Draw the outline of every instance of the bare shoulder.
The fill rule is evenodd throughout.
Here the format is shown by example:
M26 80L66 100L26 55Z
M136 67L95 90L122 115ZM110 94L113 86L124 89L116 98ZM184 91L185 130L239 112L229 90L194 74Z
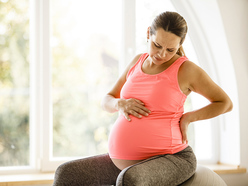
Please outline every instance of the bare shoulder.
M211 79L208 75L204 70L193 62L189 61L185 61L181 66L179 70L179 77L184 80L187 84L190 90L196 91L197 87L203 86L202 85L207 82L209 83L213 81Z
M195 62L189 61L188 60L186 61L181 65L180 70L181 71L185 73L189 73L198 72L202 70L199 66L194 63Z
M126 77L129 70L134 66L141 56L143 54L139 54L135 56L132 60L127 66L122 74L118 79L114 86L110 91L108 94L113 96L117 98L121 97L120 96L120 92L123 86L126 81Z
M129 69L136 64L136 63L143 54L142 53L137 55L132 59L132 60L128 66L129 66Z
M199 78L199 76L206 76L204 77L208 76L206 72L200 67L193 62L189 61L185 61L181 66L179 70L180 75L181 75L188 78L192 79Z
M123 74L122 73L122 78L124 78L125 79L128 72L137 62L141 56L143 54L139 54L135 56L132 60L127 66Z

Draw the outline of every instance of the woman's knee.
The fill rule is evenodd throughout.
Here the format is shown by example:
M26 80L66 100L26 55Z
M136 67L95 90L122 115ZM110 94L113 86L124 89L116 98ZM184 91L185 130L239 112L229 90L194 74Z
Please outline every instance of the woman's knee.
M70 162L65 162L67 163L62 164L56 169L54 181L53 185L56 186L70 185L73 181L74 180L73 167Z
M145 181L143 176L141 174L141 169L140 171L137 167L133 166L132 167L125 169L120 173L120 175L117 180L117 186L120 185L129 186L131 186L136 185L134 186L144 185L144 181Z
M196 160L194 159L194 155L189 155L192 157L180 157L173 155L168 155L148 160L123 170L118 178L117 183L122 183L116 185L126 185L124 186L133 185L177 185L183 182L189 178L195 173L196 165Z
M70 168L70 166L68 166L68 163L63 163L65 164L61 164L56 170L55 175L59 177L63 176L63 175L67 174L67 173Z
M172 156L172 161L175 161L173 162L178 163L179 166L183 168L182 169L188 172L193 175L196 170L197 164L197 160L195 155L191 147L190 146L186 148L184 152L180 153L180 152L174 156Z

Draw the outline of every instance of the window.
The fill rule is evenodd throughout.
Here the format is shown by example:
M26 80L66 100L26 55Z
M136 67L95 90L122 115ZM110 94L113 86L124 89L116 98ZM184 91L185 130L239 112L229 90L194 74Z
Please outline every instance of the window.
M62 162L74 158L83 157L107 152L107 141L110 125L114 123L115 117L103 111L100 105L102 98L111 87L118 77L121 40L121 1L111 0L104 1L94 0L86 3L79 0L61 2L55 0L45 4L50 7L50 13L44 23L48 28L50 25L49 42L45 48L46 54L50 56L46 65L48 69L44 75L48 77L44 83L44 89L50 93L45 93L48 99L45 100L47 116L44 116L46 121L44 128L49 134L43 143L49 144L44 147L45 154L42 164L45 170L55 169Z
M21 1L15 0L10 1L6 0L1 0L0 3L0 167L26 166L30 164L30 154L29 121L30 98L29 67L29 1L25 0Z
M72 1L68 0L62 2L58 0L50 1L51 19L51 45L52 65L52 87L53 121L53 157L78 157L104 153L107 153L107 140L110 124L114 122L115 117L111 117L101 109L100 104L102 96L109 90L118 77L118 73L121 31L121 11L120 0L109 0L105 1L97 0L93 0L86 3L84 1L76 0Z

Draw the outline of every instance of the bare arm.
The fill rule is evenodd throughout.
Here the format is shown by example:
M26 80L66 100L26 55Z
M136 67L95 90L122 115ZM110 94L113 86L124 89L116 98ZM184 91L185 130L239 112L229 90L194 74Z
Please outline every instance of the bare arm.
M227 94L215 83L213 81L207 74L205 71L193 63L188 61L184 63L180 70L183 75L186 79L187 77L188 87L189 89L203 96L210 101L210 104L200 109L186 113L181 117L180 124L181 130L183 137L183 142L186 141L187 143L187 128L190 123L195 121L209 119L232 110L233 104L232 106L232 102Z
M131 120L129 116L129 114L133 115L136 117L141 118L143 114L143 116L147 116L149 112L149 110L145 107L143 102L139 100L131 98L132 99L121 99L120 96L120 92L122 88L126 81L126 77L129 70L138 60L141 55L137 55L127 67L124 72L121 76L117 81L112 89L105 96L102 101L102 105L103 109L107 111L112 113L113 112L119 111L124 115L126 119L130 121Z

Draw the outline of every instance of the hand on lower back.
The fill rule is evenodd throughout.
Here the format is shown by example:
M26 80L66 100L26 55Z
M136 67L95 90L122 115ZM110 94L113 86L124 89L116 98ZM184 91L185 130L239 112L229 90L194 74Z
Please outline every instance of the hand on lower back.
M188 143L188 139L187 135L188 125L190 124L189 115L188 113L187 113L183 115L180 120L180 128L182 136L182 143Z

